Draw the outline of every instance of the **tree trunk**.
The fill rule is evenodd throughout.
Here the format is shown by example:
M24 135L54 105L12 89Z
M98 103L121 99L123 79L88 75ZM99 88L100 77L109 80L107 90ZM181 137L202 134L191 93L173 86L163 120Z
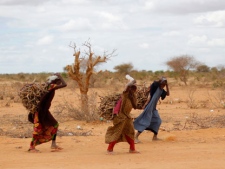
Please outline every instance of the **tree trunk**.
M81 110L84 114L88 114L89 112L88 97L87 93L81 93Z

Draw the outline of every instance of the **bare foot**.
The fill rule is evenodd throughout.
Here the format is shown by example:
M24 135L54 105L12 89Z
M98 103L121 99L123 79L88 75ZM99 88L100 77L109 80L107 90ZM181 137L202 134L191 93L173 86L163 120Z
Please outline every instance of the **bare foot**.
M107 151L106 155L114 155L114 152L112 151Z
M34 148L30 149L28 149L28 152L33 153L40 153L40 151Z
M153 137L152 141L161 141L163 140L156 137Z
M162 139L160 139L156 136L158 135L154 135L152 139L152 141L162 141Z
M64 148L57 146L51 146L51 148L52 150L50 151L54 152L62 150Z
M129 153L135 154L139 154L140 152L136 150L129 150Z
M142 142L137 138L135 138L134 143L137 144Z

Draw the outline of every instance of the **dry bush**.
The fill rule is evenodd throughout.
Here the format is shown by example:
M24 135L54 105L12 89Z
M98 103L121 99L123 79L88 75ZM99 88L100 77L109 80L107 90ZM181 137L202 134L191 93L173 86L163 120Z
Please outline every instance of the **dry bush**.
M7 106L5 107L10 106L11 103L16 103L21 102L20 97L19 99L18 92L19 90L22 85L22 83L18 82L12 82L10 83L4 83L0 84L1 91L0 92L0 96L1 106Z
M31 123L27 120L27 116L26 114L22 115L19 115L15 116L14 114L9 114L1 116L0 117L0 122L1 120L0 129L0 136L6 136L14 138L30 138L32 137L33 129L33 124ZM57 133L58 136L89 136L93 135L91 130L84 130L74 131L74 129L72 128L66 128L62 130L60 127Z
M161 114L161 117L163 122L161 128L160 126L160 130L166 131L181 130L194 130L210 128L224 128L225 126L225 116L219 108L216 112L216 110L212 110L212 108L208 113L208 108L207 111L203 112L205 113L193 112L186 112L183 114L182 112L182 116L175 116L172 114L164 113L166 114ZM184 117L185 115L185 119Z
M196 89L194 88L190 88L188 91L188 99L187 106L192 109L194 109L198 108L198 106L195 99L194 98L194 94L196 91Z
M225 115L216 115L212 114L208 116L204 115L205 116L200 116L198 113L194 112L192 112L188 118L186 120L184 125L182 129L190 129L190 130L194 129L198 129L213 128L211 127L217 128L221 128L225 127Z
M0 125L0 135L2 136L4 135L15 138L25 138L32 137L32 132L33 126L27 119L27 115L16 115L16 116L13 114L7 114L0 117L1 124ZM10 127L7 127L5 126L9 126L10 124Z
M94 121L99 119L99 116L97 110L98 103L97 102L97 94L98 93L94 92L90 94L89 95L89 101L85 103L88 103L89 111L90 112L82 112L79 103L77 104L72 103L72 102L67 100L64 95L62 103L59 103L54 109L54 113L58 116L57 119L59 119L61 121L66 121L70 119L76 120L87 121L87 122ZM76 93L74 93L74 97L80 98L80 95ZM78 100L80 100L79 98Z
M224 110L225 106L225 89L222 89L218 92L217 93L216 97L215 95L211 95L208 91L208 98L213 106L216 108L223 108Z
M25 82L41 81L46 81L46 78L53 73L19 73L17 74L0 74L0 80L14 82L12 81Z

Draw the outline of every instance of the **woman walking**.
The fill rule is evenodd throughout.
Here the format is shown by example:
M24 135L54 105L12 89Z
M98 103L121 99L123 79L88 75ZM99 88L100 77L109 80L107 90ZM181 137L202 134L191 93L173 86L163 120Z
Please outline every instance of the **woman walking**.
M52 141L51 147L52 151L57 151L62 149L62 148L56 145L56 137L59 124L49 111L51 104L55 94L55 90L62 88L67 86L66 82L63 79L60 74L56 74L49 77L48 78L46 82L47 84L47 88L48 92L41 97L40 103L38 107L38 112L37 110L34 114L34 121L33 130L34 128L32 140L30 144L29 152L38 152L40 151L36 149L36 146L46 142Z
M122 101L119 113L116 115L114 115L113 122L113 126L108 127L105 137L105 141L108 145L109 143L107 150L107 154L113 154L113 149L116 143L121 142L128 142L130 146L129 151L129 153L139 153L139 152L135 150L134 137L135 132L134 131L133 121L130 115L132 108L136 109L137 103L136 97L136 93L135 93L137 89L136 85L129 83L126 88L122 95Z
M168 97L169 95L169 89L167 81L167 79L163 77L158 81L155 81L151 84L150 89L150 95L147 100L144 106L143 107L144 111L134 120L134 127L137 131L136 135L135 136L135 143L139 143L140 142L138 139L139 135L145 130L149 130L153 132L154 133L153 140L158 140L158 136L157 138L159 128L161 124L161 119L159 115L158 111L156 108L157 103L160 98L160 96L163 101L167 95ZM166 87L166 90L164 90L164 87Z

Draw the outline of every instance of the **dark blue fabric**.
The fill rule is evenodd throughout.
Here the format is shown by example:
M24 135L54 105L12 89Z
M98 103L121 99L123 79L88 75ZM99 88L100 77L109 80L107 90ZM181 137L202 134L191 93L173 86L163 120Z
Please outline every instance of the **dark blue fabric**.
M160 97L161 97L162 101L166 97L167 93L165 90L160 88L160 83L157 81L155 81L151 84L150 89L150 101L147 105L144 110L134 121L134 127L137 131L141 132L145 130L150 130L157 134L162 121L156 108L157 103Z
M162 89L158 88L153 96L151 100L145 108L143 112L134 120L134 127L137 131L141 132L145 130L151 130L155 132L156 133L158 133L159 128L161 124L161 119L159 115L157 110L156 109L156 105L161 95L162 91Z
M160 87L160 83L158 81L154 81L150 86L150 92L151 100L153 96L158 87ZM163 90L161 95L161 99L164 100L166 98L167 92L163 89L161 90Z

